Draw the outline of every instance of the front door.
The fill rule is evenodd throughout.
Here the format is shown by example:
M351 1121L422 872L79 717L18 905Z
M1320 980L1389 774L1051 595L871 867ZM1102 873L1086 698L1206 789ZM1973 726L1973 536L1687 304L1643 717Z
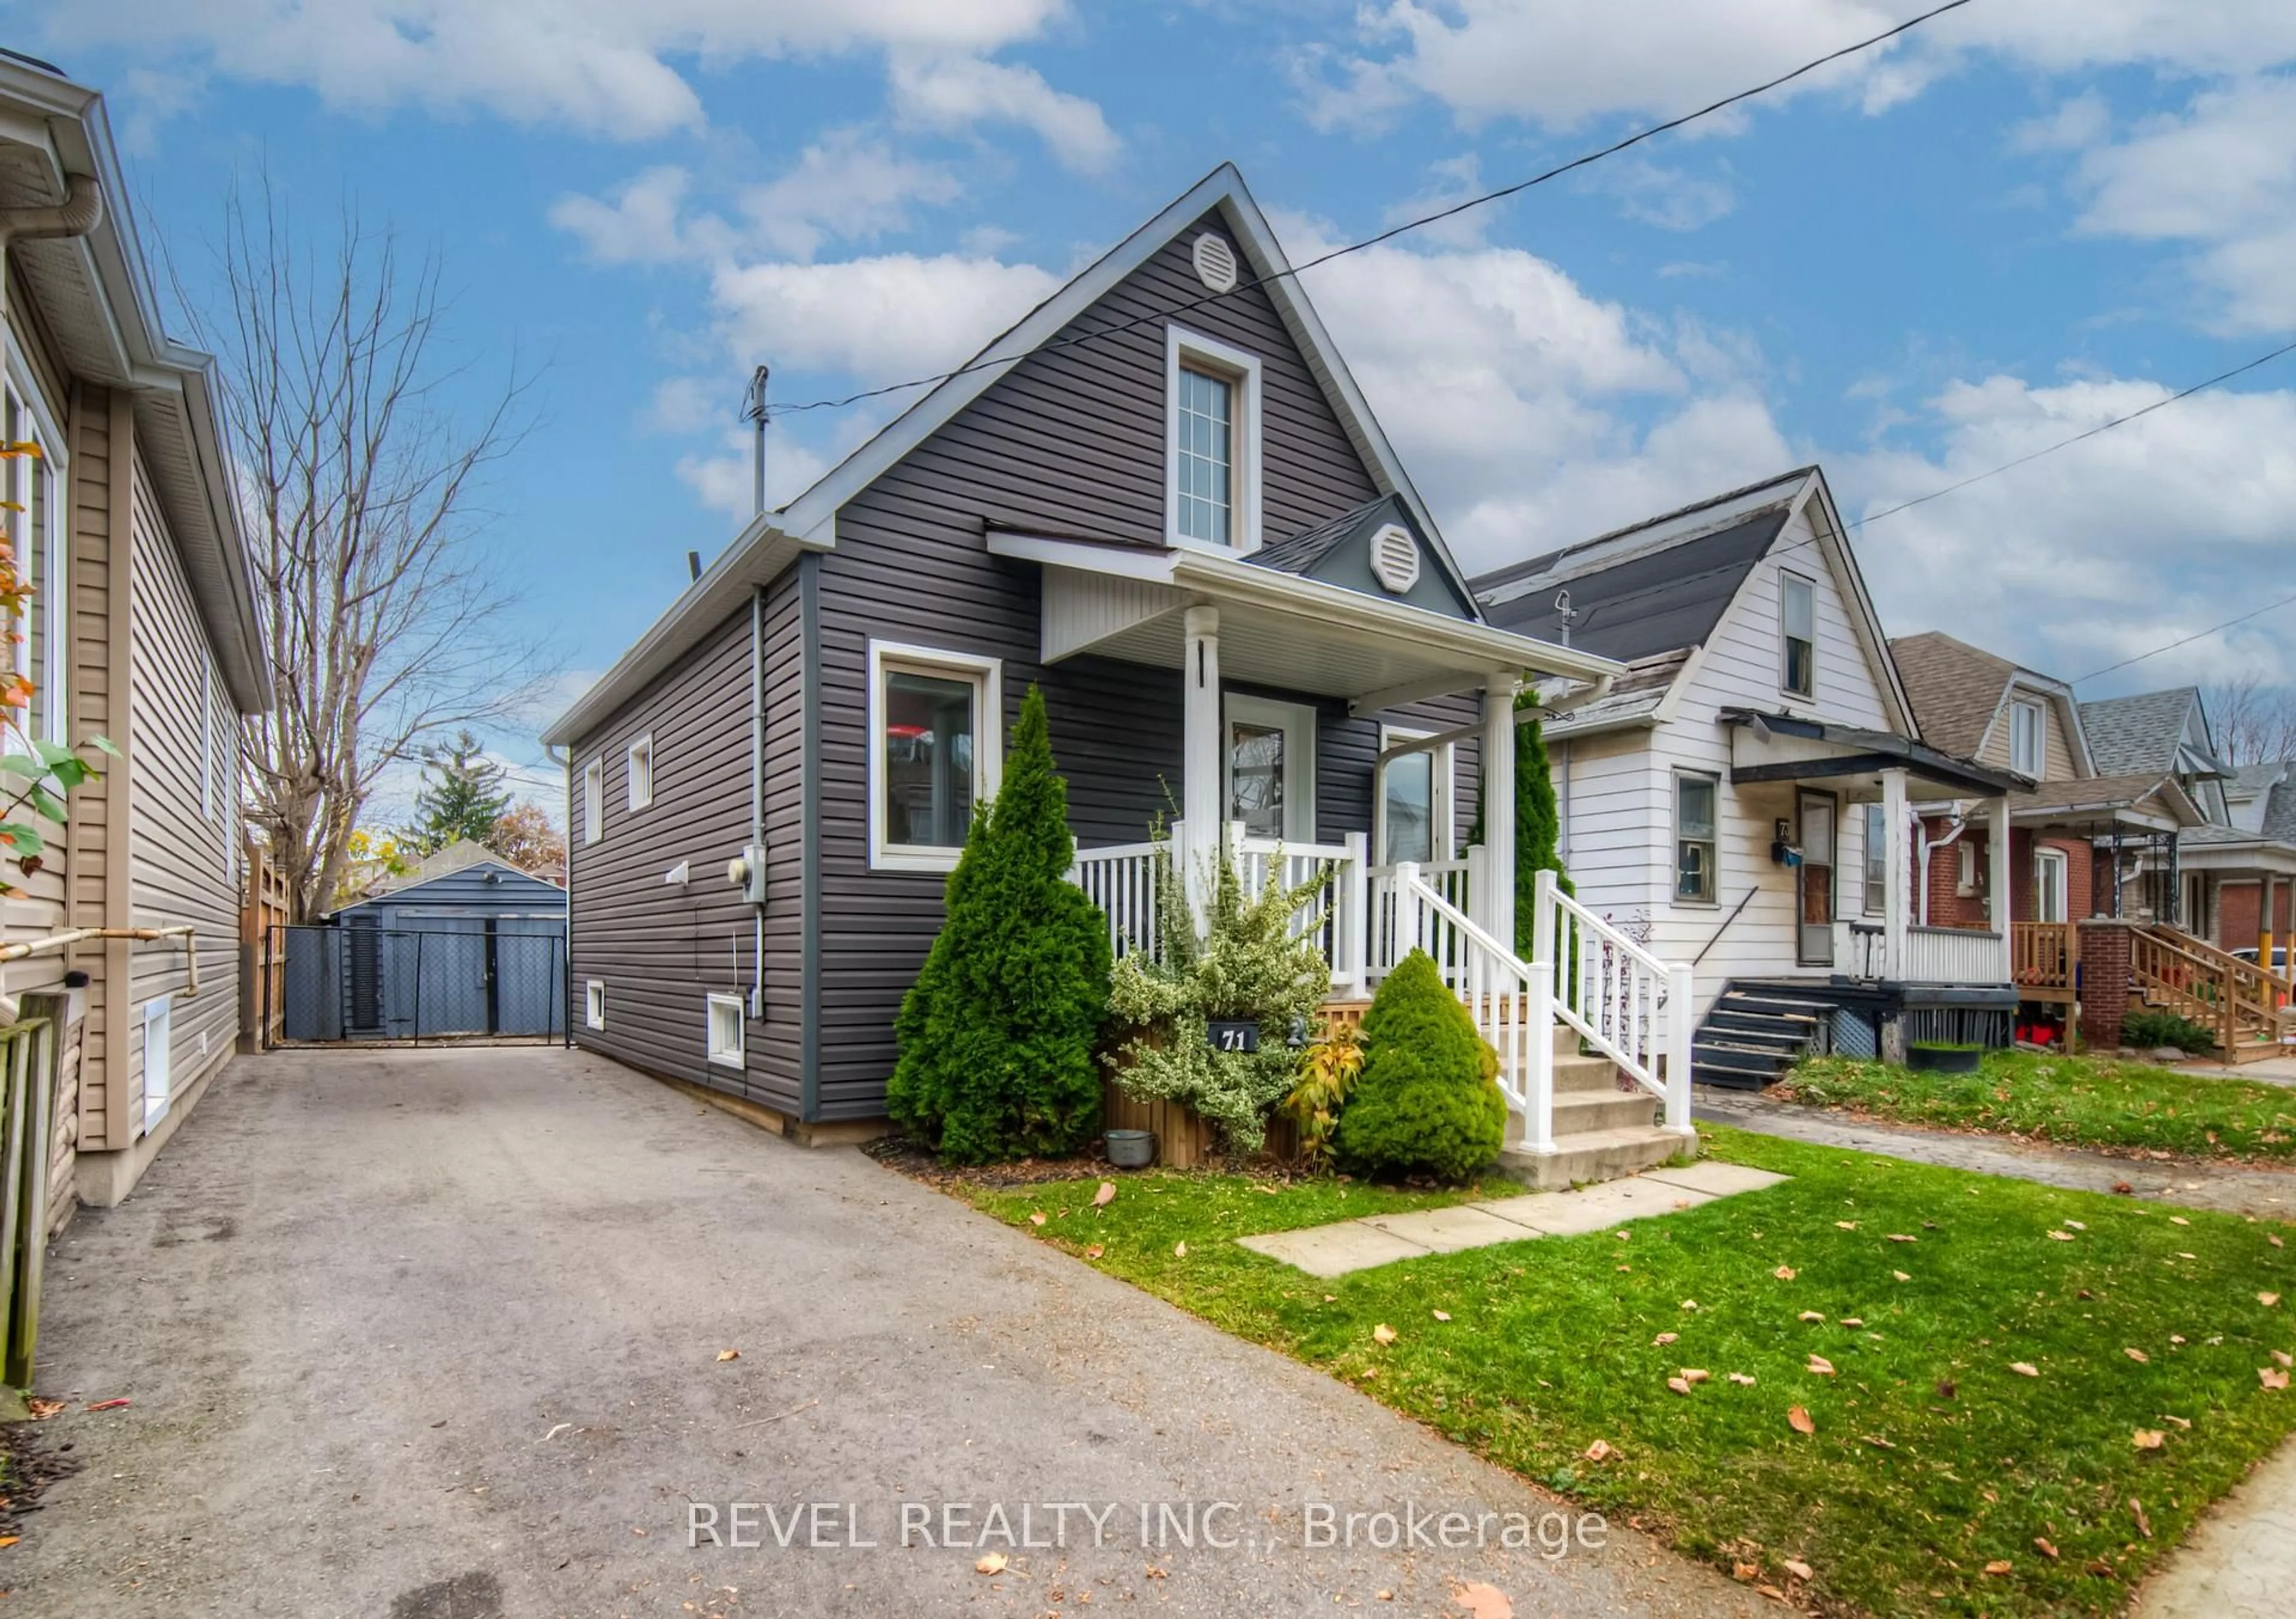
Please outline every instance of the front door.
M1298 845L1315 842L1315 710L1309 706L1237 695L1226 698L1227 818L1243 823L1246 836Z
M1805 966L1831 967L1833 963L1834 879L1837 801L1830 795L1805 791L1799 796L1800 842L1803 861L1797 871L1798 962Z

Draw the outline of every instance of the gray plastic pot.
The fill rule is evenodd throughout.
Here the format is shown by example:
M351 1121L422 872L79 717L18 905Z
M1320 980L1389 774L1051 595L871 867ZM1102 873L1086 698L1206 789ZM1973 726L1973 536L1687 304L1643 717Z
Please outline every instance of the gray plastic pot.
M1109 1162L1116 1168L1136 1169L1148 1167L1155 1161L1156 1138L1152 1131L1112 1128L1105 1132L1105 1149Z

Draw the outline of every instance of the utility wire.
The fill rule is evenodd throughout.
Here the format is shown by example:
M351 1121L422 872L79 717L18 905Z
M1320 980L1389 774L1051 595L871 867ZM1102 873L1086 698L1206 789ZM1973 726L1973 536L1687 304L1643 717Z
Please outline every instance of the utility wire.
M1876 34L1829 53L1771 79L1668 120L1644 127L1620 140L1528 178L1446 207L1274 274L1165 309L1032 348L1028 354L1053 352L1154 323L1280 280L1296 278L1304 272L1543 184L1778 88L1830 65L1886 43L1972 1L1948 0L1943 4ZM844 407L891 394L930 386L1011 363L1024 355L980 357L951 371L858 391L839 397L771 406L769 416Z
M2069 683L2076 685L2146 660L2296 602L2296 593L2292 593L2220 623L2077 677Z

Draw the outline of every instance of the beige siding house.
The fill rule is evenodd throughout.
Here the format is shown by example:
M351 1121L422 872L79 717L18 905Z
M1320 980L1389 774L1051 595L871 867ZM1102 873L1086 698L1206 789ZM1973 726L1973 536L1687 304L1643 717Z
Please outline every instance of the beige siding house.
M100 98L33 62L0 58L0 233L6 243L4 392L8 438L38 445L39 454L9 461L11 542L37 590L17 666L40 685L29 720L35 736L94 754L89 739L108 737L125 756L69 797L69 829L52 834L45 865L0 905L0 934L15 944L78 929L192 928L192 942L87 938L7 963L0 986L9 997L61 993L70 1022L56 1138L55 1184L102 1205L122 1198L233 1051L238 1026L239 719L268 706L271 692L209 358L170 341L160 330L152 276L137 246Z

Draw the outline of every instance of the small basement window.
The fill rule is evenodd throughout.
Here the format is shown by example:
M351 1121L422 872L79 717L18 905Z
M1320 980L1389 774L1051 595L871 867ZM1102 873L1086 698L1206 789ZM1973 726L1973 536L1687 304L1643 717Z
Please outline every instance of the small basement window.
M627 807L633 811L641 810L650 805L653 798L653 766L651 735L637 739L629 745L627 756Z
M600 980L587 980L586 985L586 1024L590 1029L602 1030L605 1028L606 989L604 982Z
M1676 775L1677 899L1710 904L1717 899L1717 826L1718 778L1681 772Z
M585 765L582 781L583 841L586 844L596 843L602 835L603 810L603 758L593 758Z
M739 995L711 993L708 998L707 1038L707 1058L709 1063L739 1069L745 1066L744 1052L745 1008Z
M1786 693L1807 698L1815 695L1815 593L1812 580L1789 572L1780 574L1783 650L1782 688Z

